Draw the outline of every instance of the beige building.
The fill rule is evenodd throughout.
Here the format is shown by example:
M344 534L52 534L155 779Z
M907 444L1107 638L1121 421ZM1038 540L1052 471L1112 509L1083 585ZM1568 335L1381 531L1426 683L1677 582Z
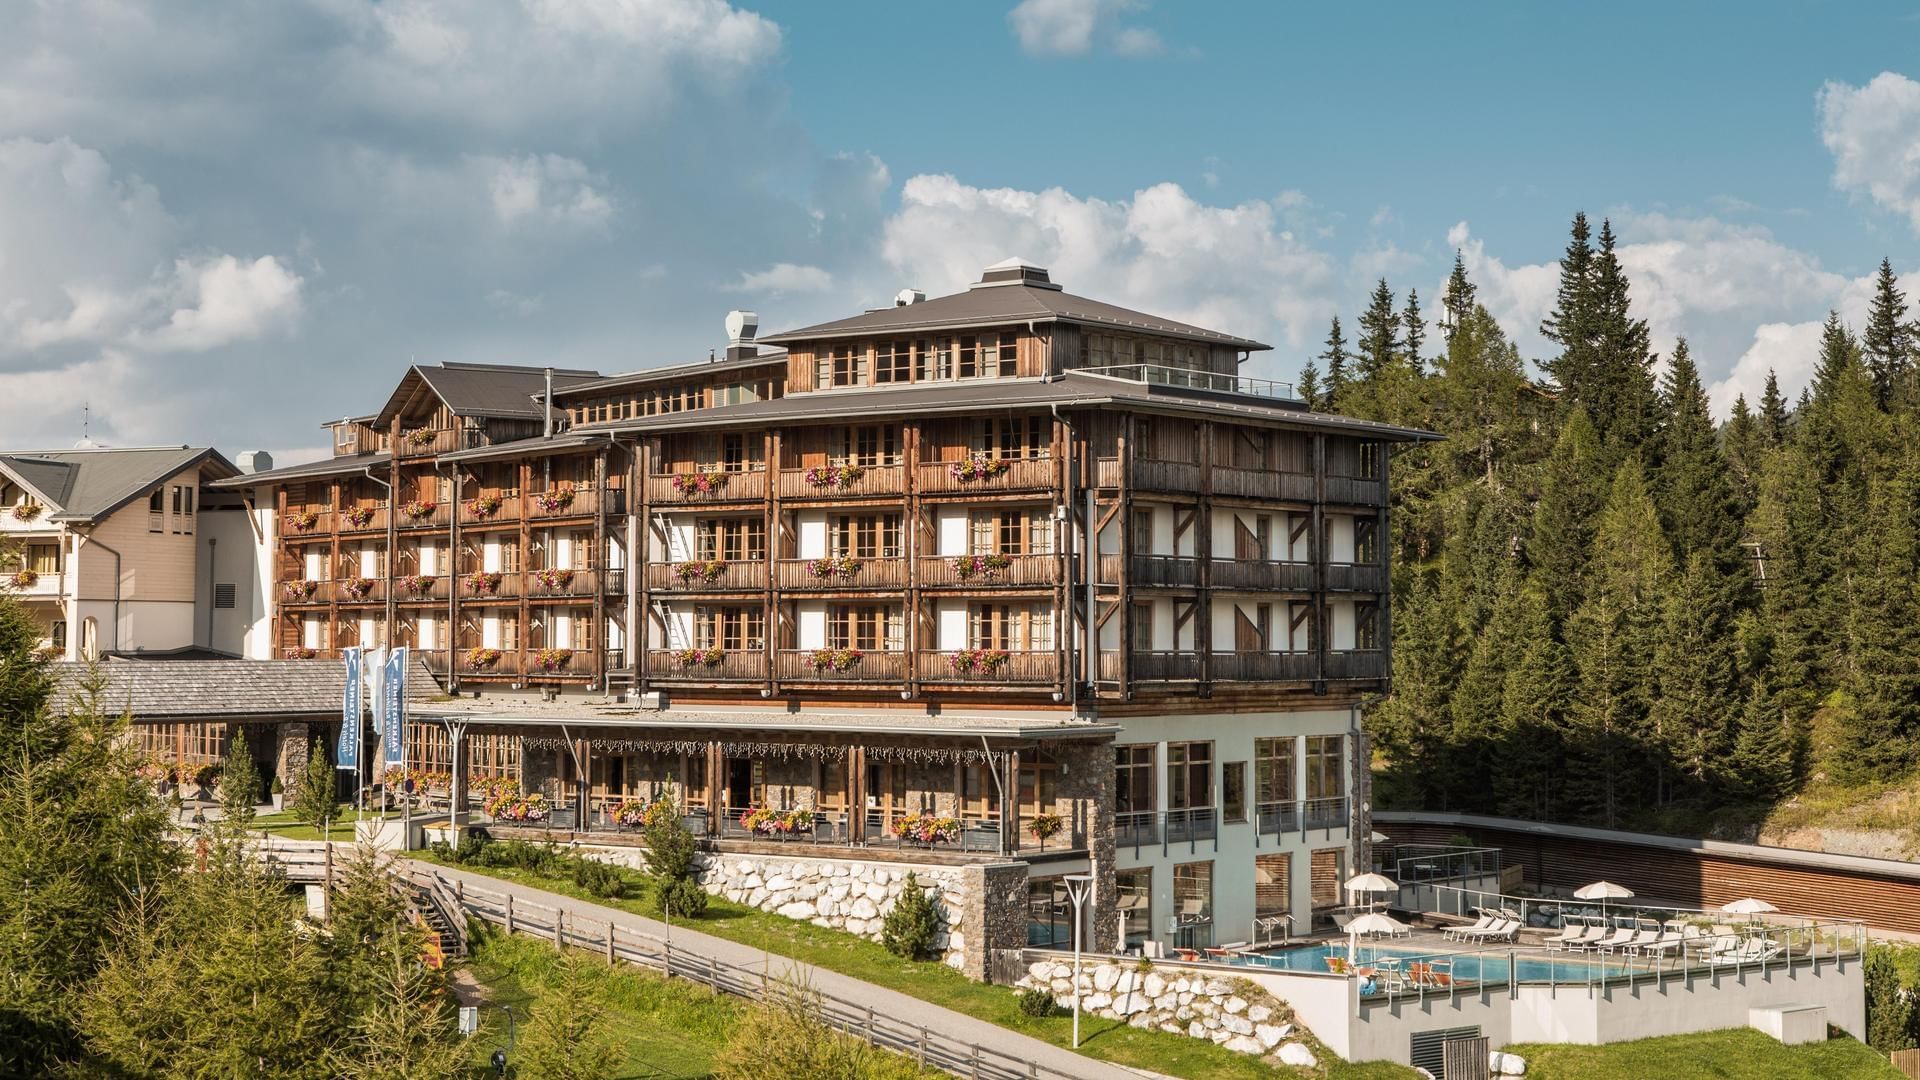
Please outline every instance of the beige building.
M115 653L197 652L242 655L251 625L265 618L253 524L237 496L209 491L205 485L241 473L234 464L210 447L83 448L0 454L0 587L20 599L42 627L44 647L62 659L75 660Z

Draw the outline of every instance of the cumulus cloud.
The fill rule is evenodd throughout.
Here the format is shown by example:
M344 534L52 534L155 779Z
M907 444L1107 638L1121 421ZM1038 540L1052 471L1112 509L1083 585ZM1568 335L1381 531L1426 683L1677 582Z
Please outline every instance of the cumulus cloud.
M1836 311L1844 322L1857 332L1866 321L1875 289L1875 276L1869 274L1850 279L1842 279L1817 317L1800 321L1763 323L1754 330L1751 342L1724 377L1710 382L1707 390L1716 415L1723 417L1729 414L1735 399L1743 394L1751 405L1757 403L1763 391L1768 370L1774 370L1784 396L1791 400L1810 382L1818 360L1819 342L1824 326L1826 310ZM1920 272L1899 278L1899 288L1911 297L1920 289Z
M1883 72L1861 87L1831 81L1820 90L1817 101L1823 141L1834 159L1833 185L1842 191L1865 196L1880 207L1905 215L1915 230L1920 232L1920 83L1898 73Z
M606 182L579 160L555 154L535 155L529 154L511 158L480 157L475 162L488 177L488 188L494 215L504 225L539 223L590 229L603 227L614 214L613 202L593 185Z
M735 291L773 294L777 296L790 293L815 293L828 291L834 287L834 277L827 271L815 266L781 262L760 271L743 273L739 281L730 287Z
M1318 334L1348 276L1336 260L1284 227L1280 201L1251 201L1230 207L1201 204L1176 183L1161 183L1119 200L1080 197L1056 187L1042 191L975 187L948 175L920 175L905 181L898 210L885 223L882 253L907 281L939 293L965 287L987 265L1014 255L1039 262L1068 290L1246 336L1274 335L1296 346Z
M1119 24L1124 17L1144 6L1134 0L1023 0L1006 17L1023 50L1032 55L1085 55L1098 45L1123 56L1150 56L1164 51L1164 44L1156 32L1143 27Z

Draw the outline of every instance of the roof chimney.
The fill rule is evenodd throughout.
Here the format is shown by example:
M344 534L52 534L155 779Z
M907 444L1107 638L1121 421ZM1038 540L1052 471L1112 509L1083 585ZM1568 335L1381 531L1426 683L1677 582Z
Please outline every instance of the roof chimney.
M1060 290L1061 286L1052 282L1048 270L1019 257L1014 257L989 266L983 270L980 281L973 283L969 288L978 289L999 286L1023 286L1053 290Z
M236 463L243 474L252 474L272 470L272 457L266 451L256 450L241 453L238 457Z
M926 301L926 295L923 290L912 288L901 289L895 298L895 307L902 307Z
M735 360L759 355L755 342L759 323L757 312L736 309L728 313L725 324L728 336L727 360Z

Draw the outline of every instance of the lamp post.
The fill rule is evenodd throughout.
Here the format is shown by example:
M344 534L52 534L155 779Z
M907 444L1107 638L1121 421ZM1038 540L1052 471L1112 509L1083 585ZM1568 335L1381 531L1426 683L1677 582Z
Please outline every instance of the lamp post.
M1082 929L1084 922L1082 908L1085 901L1091 894L1094 880L1090 874L1065 875L1064 882L1074 909L1073 942L1074 946L1073 981L1073 1028L1072 1045L1076 1050L1080 1043L1080 1017L1081 993L1079 980L1081 971Z

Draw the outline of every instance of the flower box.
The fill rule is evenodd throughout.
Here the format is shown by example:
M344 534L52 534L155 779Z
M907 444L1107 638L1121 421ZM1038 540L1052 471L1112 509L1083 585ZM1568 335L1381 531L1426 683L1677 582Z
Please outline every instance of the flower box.
M316 593L320 583L316 581L298 580L286 582L283 586L283 596L285 600L296 603L310 601Z
M348 580L342 583L341 590L343 595L350 600L358 601L367 599L373 590L376 583L373 578L357 578Z
M43 511L43 507L31 500L27 500L15 505L11 511L13 517L17 520L23 522L30 522L39 516Z
M550 809L543 794L535 792L523 796L516 793L506 793L486 803L486 810L490 817L500 821L520 823L537 823L545 821L549 817Z
M376 515L375 509L371 507L349 507L342 510L340 514L342 520L351 527L358 528L365 527L373 521Z
M469 591L477 595L493 595L498 592L504 580L504 574L500 572L479 571L468 574L464 580Z
M810 560L806 565L806 570L810 577L821 580L848 580L856 573L861 565L861 561L851 556L844 555Z
M845 673L855 667L864 656L858 649L814 649L807 657L808 666L816 673L823 672Z
M23 589L32 587L38 583L39 576L36 571L29 569L22 569L12 574L8 580L13 587Z
M952 574L961 581L979 579L984 581L993 579L1013 564L1010 556L999 554L974 554L959 556L950 561L949 567Z
M550 590L557 590L566 588L573 582L576 572L570 569L548 568L533 572L533 579L540 587Z
M677 650L672 654L677 665L684 667L704 666L709 667L718 665L725 656L724 650L715 647L711 648L692 648Z
M551 673L565 670L573 655L573 650L565 648L541 648L534 655L534 664L539 671Z
M318 650L308 647L293 647L284 650L285 659L296 660L312 660L318 656Z
M563 511L575 502L575 490L569 486L555 488L535 493L532 497L535 506L543 512L552 513Z
M740 823L743 830L756 835L778 838L811 834L814 829L815 820L813 811L805 808L787 811L779 811L766 808L749 809L741 818Z
M930 847L943 843L953 843L958 841L961 829L959 821L953 817L930 814L916 814L900 818L893 823L892 830L894 835L904 841Z
M683 587L695 584L711 584L721 576L727 565L723 560L712 560L683 562L675 566L674 572Z
M432 445L437 433L434 429L422 427L409 430L403 434L402 441L408 447L414 449L423 449Z
M949 474L954 480L964 483L996 478L1007 473L1011 466L1005 460L987 457L983 454L973 454L961 460L949 463Z
M848 464L835 466L815 466L806 470L803 477L805 483L812 487L824 489L843 489L848 488L864 475L864 468L857 465Z
M684 495L711 494L723 490L727 482L727 474L723 472L696 471L687 473L677 473L672 477L671 484L676 493Z
M476 647L468 650L464 657L466 665L471 669L480 670L489 670L498 665L503 655L502 650L484 647Z
M982 674L991 675L997 673L1010 662L1011 654L1005 650L993 649L964 649L948 654L947 661L951 671L957 674Z
M298 511L287 514L283 520L285 526L289 531L302 533L310 531L318 525L319 515L316 511Z
M401 505L401 514L411 521L421 521L431 516L437 508L437 503L426 500L411 500Z
M394 580L395 588L401 594L413 596L426 596L431 592L437 580L434 575L406 575Z
M466 512L470 517L483 520L488 519L496 515L503 505L503 499L498 496L488 495L469 498L465 503Z

